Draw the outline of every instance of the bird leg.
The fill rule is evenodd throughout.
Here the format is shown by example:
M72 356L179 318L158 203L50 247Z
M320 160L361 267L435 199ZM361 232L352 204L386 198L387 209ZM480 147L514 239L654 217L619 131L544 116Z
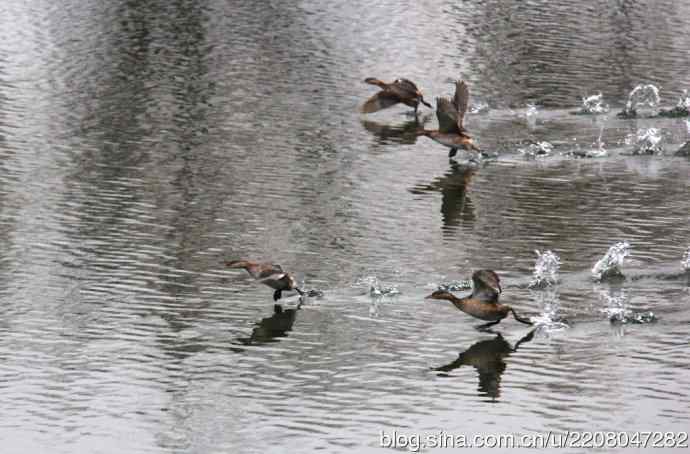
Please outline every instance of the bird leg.
M510 310L512 313L515 319L520 322L526 324L531 325L535 324L528 318L524 318L520 316L511 308Z
M501 320L500 319L495 321L486 323L487 324L483 324L476 326L476 329L481 330L486 330L490 327L499 323L500 323Z
M456 148L451 148L449 153L448 156L450 158L454 157L457 153L458 149Z

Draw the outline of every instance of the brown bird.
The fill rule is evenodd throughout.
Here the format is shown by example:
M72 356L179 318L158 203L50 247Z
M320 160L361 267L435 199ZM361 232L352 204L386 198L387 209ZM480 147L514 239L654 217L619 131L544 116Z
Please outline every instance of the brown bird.
M448 291L442 290L437 290L425 298L447 300L460 310L472 316L490 322L480 326L481 329L497 324L511 313L517 321L527 324L533 324L528 318L524 318L518 315L510 306L498 303L499 294L501 293L500 280L497 274L491 270L479 270L472 275L473 285L473 290L471 295L463 298L458 298Z
M414 108L415 116L417 115L418 106L420 102L430 108L433 107L424 100L421 92L413 82L407 79L401 78L390 83L386 83L376 78L366 78L363 82L381 87L381 90L366 101L361 108L361 113L372 113L392 106L396 104L401 103Z
M295 290L302 296L305 294L297 285L295 278L292 274L284 271L280 265L269 263L262 263L243 260L234 260L225 263L226 267L231 268L238 268L245 269L253 278L275 290L273 297L274 301L278 301L281 297L282 291Z
M437 107L436 112L439 125L439 130L431 130L421 129L418 134L426 136L450 148L449 157L455 156L459 148L481 152L467 133L463 125L464 117L468 107L469 99L469 90L467 84L463 81L458 81L453 99L443 98L437 98Z

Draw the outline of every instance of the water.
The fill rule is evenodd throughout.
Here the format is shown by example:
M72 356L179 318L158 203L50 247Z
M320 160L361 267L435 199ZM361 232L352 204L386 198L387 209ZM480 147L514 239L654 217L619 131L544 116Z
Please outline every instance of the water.
M621 268L624 263L625 259L631 252L631 245L626 241L619 242L610 247L606 253L601 259L597 261L592 269L592 275L595 280L601 280L613 276L622 276Z
M626 103L625 108L622 112L622 116L630 116L634 117L641 114L649 116L655 113L655 109L659 106L660 102L659 88L652 84L639 84L632 90L628 96L628 100Z
M664 152L663 136L658 128L649 128L647 129L640 129L635 133L629 135L626 139L626 143L632 146L631 148L633 154L656 154Z
M585 3L435 2L156 2L92 1L24 2L9 0L0 5L0 265L0 388L2 453L282 453L298 447L300 452L378 452L380 431L474 433L586 430L687 430L690 420L689 281L678 265L690 242L690 160L671 156L688 139L685 118L619 118L614 115L574 115L584 93L602 93L613 113L624 109L630 91L641 82L661 87L659 108L671 107L689 86L690 8L685 2L658 1L651 14L648 5L593 0ZM361 80L370 76L416 80L429 100L452 93L452 81L462 76L471 86L472 102L491 106L467 116L466 127L495 158L469 163L466 155L449 162L446 148L418 135L408 108L396 107L363 118L355 110L373 90ZM509 317L491 333L476 331L477 322L444 302L423 299L438 286L454 284L458 295L469 293L466 283L478 268L493 268L501 275L502 300L526 316L567 322L567 328L540 325L535 332ZM240 257L275 261L294 273L305 288L324 292L301 303L291 295L278 310L268 288L223 267L223 261ZM590 270L610 246L624 239L635 248L622 267L624 278L593 281ZM556 252L561 260L557 284L533 290L534 250ZM625 137L655 127L663 135L665 153L633 156ZM611 323L603 295L625 295L624 307L635 313L654 313L655 323ZM554 145L546 159L526 160L517 149L538 141ZM579 159L596 142L606 143L606 156ZM421 120L435 128L433 110L420 108ZM372 294L366 277L376 277L381 295ZM523 116L527 105L538 106L537 115Z
M610 111L608 104L604 103L602 93L598 93L598 94L585 97L582 98L582 105L578 113L583 114L604 114Z

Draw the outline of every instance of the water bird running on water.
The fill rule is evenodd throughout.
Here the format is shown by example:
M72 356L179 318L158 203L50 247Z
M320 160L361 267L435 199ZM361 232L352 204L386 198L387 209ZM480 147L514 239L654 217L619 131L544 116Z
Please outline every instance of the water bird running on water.
M469 90L467 84L463 81L458 81L453 99L443 98L437 98L437 107L436 112L439 125L439 130L431 130L421 129L418 134L426 136L445 146L450 147L449 157L454 157L459 149L481 151L474 143L471 137L467 133L463 125L464 117L468 107L469 99Z
M245 260L234 260L225 263L226 267L231 268L238 268L245 269L253 278L275 290L273 297L274 301L278 301L281 297L282 291L294 290L298 292L301 296L306 295L304 291L297 287L296 280L292 274L284 271L280 265L269 263L262 263Z
M424 100L421 92L413 82L407 79L400 78L390 83L386 83L378 79L369 77L365 79L364 82L370 84L378 86L381 90L366 101L361 108L361 113L372 113L392 106L396 104L401 103L414 108L415 117L417 114L418 106L420 102L431 109L432 106Z
M482 329L497 324L511 313L517 321L530 325L534 324L527 318L523 318L516 313L513 308L508 305L498 303L499 294L501 293L500 280L497 274L491 270L478 270L472 275L473 285L473 290L471 295L463 298L458 298L448 291L442 290L437 290L425 298L428 299L437 299L450 301L455 307L469 315L490 322L478 327Z

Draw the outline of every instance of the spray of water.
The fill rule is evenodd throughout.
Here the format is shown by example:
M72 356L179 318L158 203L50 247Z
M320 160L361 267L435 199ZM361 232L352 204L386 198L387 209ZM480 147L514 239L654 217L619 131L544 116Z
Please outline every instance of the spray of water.
M657 319L654 313L650 311L644 311L640 312L633 310L628 307L628 297L623 289L615 290L608 289L610 291L600 291L600 298L605 301L605 307L600 310L609 318L611 323L620 324L642 324L655 322Z
M555 285L558 280L558 274L560 266L560 258L553 252L549 250L544 251L543 253L536 249L537 258L534 267L532 280L530 283L530 288L542 288Z
M566 324L559 320L560 316L558 315L560 307L557 288L554 288L558 281L558 273L560 266L560 258L553 252L549 250L542 252L536 250L537 258L535 262L533 273L533 277L530 283L530 289L539 289L539 291L531 292L533 297L543 309L541 314L531 318L534 323L541 328L546 328L549 332L567 328Z
M690 97L687 90L683 90L683 92L678 101L676 105L672 108L667 110L665 109L660 109L659 116L664 117L678 118L681 117L688 117L690 114Z
M640 154L658 154L663 153L664 149L663 142L663 137L659 128L649 128L647 129L640 129L634 134L630 134L625 138L625 143L633 146L633 154L639 155Z
M551 154L553 150L553 145L545 140L541 142L537 142L530 144L526 147L517 149L524 157L532 158L545 157Z
M688 247L683 256L683 258L681 262L681 266L684 271L690 271L690 247Z
M379 280L375 275L366 276L357 280L356 283L357 286L369 286L369 295L373 298L379 298L389 296L393 296L397 295L401 293L397 286L393 285L388 285L382 284Z
M469 290L473 288L472 280L461 280L459 281L453 281L445 283L442 283L436 286L438 290L443 290L453 292L465 290Z
M553 287L548 287L543 290L532 292L532 296L538 305L543 308L542 313L536 316L530 317L531 321L540 329L544 329L548 332L556 331L568 328L568 325L563 321L559 315L560 307L558 293L557 289Z
M625 241L619 242L610 247L606 254L598 261L596 263L592 269L592 275L595 280L599 281L612 276L623 276L619 268L623 265L625 258L631 253L631 247L629 243Z
M660 99L659 90L654 84L639 84L630 92L626 106L626 111L637 111L638 109L647 107L652 109L659 105Z
M581 114L601 114L609 112L609 106L603 102L603 93L582 98L582 105L579 112Z
M490 108L488 103L478 100L477 100L470 105L468 111L472 114L478 114L488 112Z
M685 109L686 111L690 111L690 96L687 89L684 89L682 94L680 97L676 107L681 109Z

